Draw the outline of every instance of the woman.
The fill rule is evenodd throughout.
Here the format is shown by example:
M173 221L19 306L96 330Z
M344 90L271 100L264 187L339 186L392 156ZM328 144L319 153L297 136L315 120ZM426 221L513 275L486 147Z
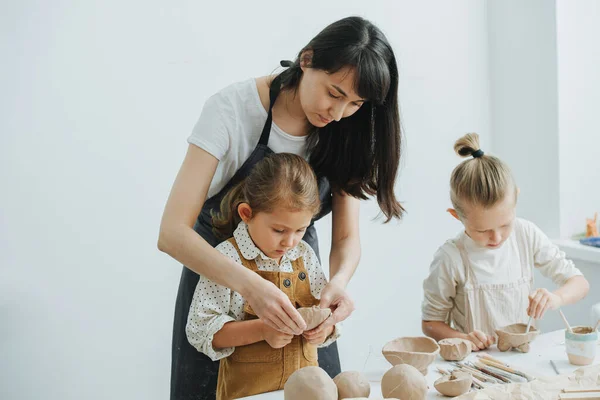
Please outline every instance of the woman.
M218 209L222 197L231 187L244 178L258 161L271 152L289 152L307 157L317 176L322 207L315 220L332 211L332 245L330 255L330 281L322 291L320 306L333 309L333 317L309 334L313 334L347 318L353 310L353 304L345 289L354 272L360 257L358 218L359 200L374 195L387 219L400 218L404 210L395 197L394 186L400 158L401 142L398 103L398 70L393 52L383 33L370 22L358 17L349 17L329 25L301 50L295 62L281 62L289 68L276 77L267 76L234 84L217 93L208 100L190 138L188 151L170 194L162 219L158 248L184 264L176 305L173 340L171 399L198 398L214 400L218 365L192 347L186 340L185 329L190 303L200 274L241 294L264 322L280 331L297 335L304 333L305 323L286 296L274 285L259 278L214 249L219 242L212 232L211 212ZM334 344L319 351L319 363L332 377L340 372L337 348ZM319 254L316 231L312 223L303 238Z

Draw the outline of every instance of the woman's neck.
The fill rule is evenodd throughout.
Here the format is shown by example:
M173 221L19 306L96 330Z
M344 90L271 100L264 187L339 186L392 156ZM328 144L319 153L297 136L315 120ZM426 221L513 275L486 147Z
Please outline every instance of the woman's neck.
M280 128L287 133L293 136L306 136L309 132L311 126L307 119L301 104L300 98L296 90L282 90L279 95L273 109L273 122Z

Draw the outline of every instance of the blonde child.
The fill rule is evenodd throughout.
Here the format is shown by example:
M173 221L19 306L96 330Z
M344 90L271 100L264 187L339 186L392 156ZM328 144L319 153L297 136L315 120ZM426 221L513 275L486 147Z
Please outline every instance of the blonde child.
M454 148L458 155L472 158L461 163L453 171L450 183L453 208L448 210L454 217L463 223L465 230L439 248L430 267L430 273L423 283L424 299L422 305L422 329L425 334L437 340L454 337L470 339L474 351L484 349L495 343L494 329L514 323L527 322L530 316L536 319L541 319L546 311L577 302L587 294L590 286L581 273L535 224L515 216L518 189L508 166L498 158L485 154L480 148L478 134L467 134L456 142ZM533 290L533 277L534 267L560 287L552 292L544 288Z
M217 250L279 287L296 307L308 307L319 304L320 293L327 282L314 250L302 238L314 215L319 211L320 205L317 181L314 172L304 159L294 154L280 153L268 156L256 164L247 178L231 189L222 201L219 214L212 217L215 234L228 239L217 246ZM186 332L190 344L213 360L220 360L217 387L217 399L231 399L281 389L291 374L299 368L317 365L317 346L327 346L338 337L337 329L333 326L322 332L315 330L296 336L277 331L256 317L253 311L240 294L200 276L189 311Z

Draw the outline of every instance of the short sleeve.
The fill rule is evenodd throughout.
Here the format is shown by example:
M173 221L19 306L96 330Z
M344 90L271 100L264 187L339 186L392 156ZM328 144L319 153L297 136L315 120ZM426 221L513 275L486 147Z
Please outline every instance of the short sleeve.
M217 93L209 98L204 105L200 116L193 129L191 134L188 138L188 143L198 146L212 155L219 160L223 158L229 149L230 145L230 137L235 125L235 113L232 105L222 93Z
M423 285L424 296L422 304L422 320L427 321L447 321L448 316L453 307L457 283L453 275L453 263L450 255L440 248L436 253L430 267L430 272L428 277L424 280Z

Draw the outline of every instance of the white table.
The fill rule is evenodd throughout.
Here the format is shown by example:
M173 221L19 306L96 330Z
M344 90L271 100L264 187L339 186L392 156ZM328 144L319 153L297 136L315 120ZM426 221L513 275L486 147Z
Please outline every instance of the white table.
M549 361L553 360L560 373L571 373L579 367L569 364L565 351L564 338L564 330L542 334L532 343L530 352L525 354L514 351L501 352L494 346L484 352L496 358L504 361L513 367L536 377L548 377L557 376ZM367 368L363 372L371 384L371 398L381 398L380 380L383 375L391 366L381 355L375 355L372 360L367 361ZM448 399L434 390L433 383L441 376L437 371L437 367L450 370L454 366L438 357L429 368L429 372L426 378L430 389L427 395L427 399ZM284 400L283 391L276 391L248 397L244 399L263 400ZM478 353L472 353L466 360L474 359ZM600 361L598 356L596 362Z

